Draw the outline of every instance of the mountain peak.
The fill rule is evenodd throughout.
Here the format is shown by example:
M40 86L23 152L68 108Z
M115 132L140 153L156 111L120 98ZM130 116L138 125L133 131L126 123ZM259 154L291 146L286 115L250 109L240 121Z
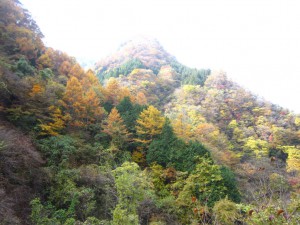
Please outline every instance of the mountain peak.
M168 53L162 46L157 39L146 36L137 36L123 43L116 52L98 62L95 67L96 74L102 82L111 77L119 77L120 75L127 76L135 69L143 69L150 70L160 78L179 81L183 84L194 84L203 85L205 80L210 73L210 70L201 69L203 70L193 69L183 65L177 61L175 57Z
M171 62L176 60L176 58L167 52L162 46L157 39L151 37L145 36L137 36L120 45L117 51L113 54L99 61L96 65L95 71L101 71L102 69L109 70L119 67L119 66L132 60L138 60L147 68L154 68L158 70L160 69L160 67L171 63Z
M163 49L162 45L159 42L156 38L148 36L142 35L138 35L140 36L136 36L126 41L120 45L119 50L125 47L139 47L137 46L144 47L150 47L158 49Z

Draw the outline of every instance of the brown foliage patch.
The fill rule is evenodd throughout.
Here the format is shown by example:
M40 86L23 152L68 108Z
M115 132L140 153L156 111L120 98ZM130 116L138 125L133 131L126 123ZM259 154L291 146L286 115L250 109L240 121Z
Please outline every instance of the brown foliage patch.
M0 221L3 221L3 224L27 224L27 219L30 212L29 202L31 201L37 189L40 189L43 183L42 178L46 176L42 176L40 168L44 162L40 155L36 150L30 138L25 135L10 124L0 118L0 141L1 143L0 154Z

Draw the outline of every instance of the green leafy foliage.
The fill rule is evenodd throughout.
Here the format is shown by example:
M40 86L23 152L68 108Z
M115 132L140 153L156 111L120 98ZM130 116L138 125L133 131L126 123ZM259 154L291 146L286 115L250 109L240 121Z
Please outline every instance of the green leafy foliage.
M241 196L238 189L236 180L235 175L229 168L223 166L223 167L220 168L222 179L223 177L223 181L225 188L226 186L225 194L228 198L230 200L239 203L241 200Z
M238 208L235 203L234 203L227 199L222 199L217 202L216 203L213 208L213 212L215 217L215 220L219 223L226 225L234 224L234 223L238 218L239 217Z
M102 71L99 71L97 75L102 83L105 80L111 78L109 77L114 77L116 78L120 76L121 75L127 76L129 73L135 69L142 68L146 68L142 62L138 59L133 59L126 62L119 66L114 68L107 71L102 69Z
M39 73L42 78L42 79L46 80L50 79L54 77L53 71L49 68L45 68L47 69L40 70Z
M177 79L180 80L181 84L194 85L203 85L206 79L210 74L211 72L208 68L208 70L201 69L203 70L194 69L188 68L190 67L185 66L180 63L176 61L173 61L171 64L172 68L179 74Z
M190 172L195 169L196 164L198 156L209 156L209 151L201 144L199 142L193 141L186 143L182 140L177 138L174 133L173 129L171 126L169 121L167 120L163 127L162 132L149 146L149 148L147 151L147 160L148 164L155 162L165 167L169 165L174 166L177 170L184 171L188 171Z
M129 97L125 97L116 107L118 110L128 130L132 133L136 133L136 132L135 128L137 124L136 121L138 118L140 114L145 108L145 107L138 104L136 104L132 103Z
M116 186L118 195L118 204L115 209L113 213L113 219L112 224L138 224L137 207L139 202L152 195L150 187L151 185L145 176L141 172L139 166L135 163L126 162L120 167L116 168L113 172L115 179Z
M24 58L22 58L18 60L15 66L15 70L17 75L21 77L33 75L35 70L34 71L34 67L30 65L28 61Z
M85 143L81 140L77 138L66 135L60 135L58 136L54 136L43 139L38 141L38 145L45 158L47 159L47 165L51 167L59 166L64 168L67 167L71 167L75 165L80 165L86 163L93 163L98 162L99 158L98 157L94 158L102 151L102 145L97 145L93 146Z
M50 137L39 141L39 145L41 149L48 161L48 165L51 166L65 164L66 164L73 160L71 159L77 151L76 142L74 139L68 136L58 136L54 137Z
M225 197L226 186L225 188L224 183L219 166L214 164L212 160L206 157L198 157L199 162L195 169L189 176L186 181L186 183L183 188L178 197L178 201L182 204L187 206L190 205L191 197L195 196L201 203L203 205L213 206L215 202Z

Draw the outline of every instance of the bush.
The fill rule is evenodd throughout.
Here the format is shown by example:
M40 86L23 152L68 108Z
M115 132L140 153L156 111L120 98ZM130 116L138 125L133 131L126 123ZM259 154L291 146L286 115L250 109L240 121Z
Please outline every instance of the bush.
M237 219L239 215L237 206L232 202L226 198L227 199L222 199L215 203L214 208L213 206L213 211L217 224L221 224L228 225L234 224L235 220Z
M76 145L77 141L73 138L69 136L64 136L63 135L59 136L51 137L38 141L38 144L41 150L45 157L48 161L48 166L56 166L69 164L77 151Z
M17 75L21 77L23 77L29 75L33 75L34 73L34 67L32 67L26 59L22 58L16 63L14 70L15 69Z

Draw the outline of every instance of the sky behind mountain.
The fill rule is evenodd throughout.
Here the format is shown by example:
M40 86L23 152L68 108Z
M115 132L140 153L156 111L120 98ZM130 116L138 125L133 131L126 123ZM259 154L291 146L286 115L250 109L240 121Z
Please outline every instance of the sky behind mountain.
M167 51L176 56L179 61L191 67L204 68L227 71L228 76L255 93L275 103L299 113L300 109L299 99L300 93L300 15L298 11L300 7L300 2L296 0L226 0L150 0L84 0L21 0L37 22L45 36L45 43L49 46L65 51L75 57L98 60L115 50L123 42L137 35L145 35L157 38Z

